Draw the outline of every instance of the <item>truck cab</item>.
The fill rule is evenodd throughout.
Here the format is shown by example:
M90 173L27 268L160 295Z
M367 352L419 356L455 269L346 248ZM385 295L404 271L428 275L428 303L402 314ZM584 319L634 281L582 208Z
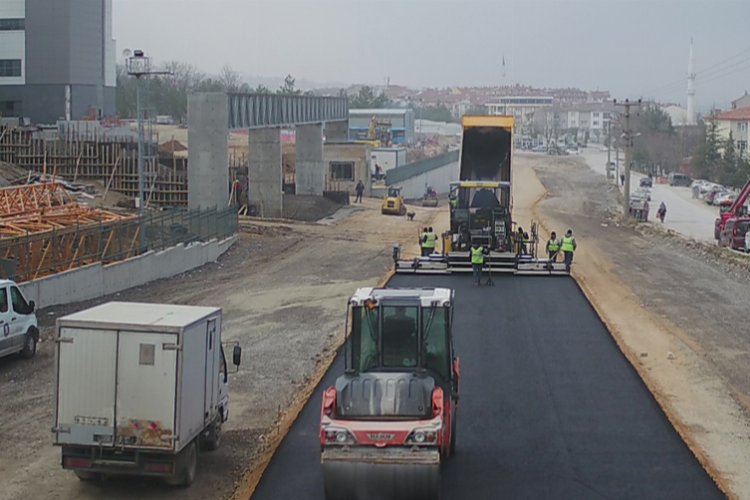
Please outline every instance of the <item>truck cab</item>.
M0 357L20 353L22 357L29 358L34 356L39 338L39 334L34 301L27 300L16 283L9 280L0 280Z

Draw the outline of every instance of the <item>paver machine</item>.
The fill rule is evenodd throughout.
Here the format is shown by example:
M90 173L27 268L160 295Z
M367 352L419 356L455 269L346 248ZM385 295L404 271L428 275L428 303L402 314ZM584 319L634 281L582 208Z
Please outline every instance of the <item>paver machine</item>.
M389 499L394 500L434 500L440 497L440 465L455 451L456 433L456 413L458 405L459 362L454 353L451 332L453 312L453 291L445 288L403 289L359 288L348 303L346 370L323 395L320 425L321 460L327 500Z
M410 260L400 260L395 256L396 272L437 273L471 272L472 268L469 249L475 241L490 250L485 260L486 271L492 273L504 272L518 274L564 274L564 266L529 252L520 252L512 216L512 165L514 117L497 115L465 115L462 120L463 128L459 170L460 180L450 183L450 228L443 238L443 251L441 256L431 256Z

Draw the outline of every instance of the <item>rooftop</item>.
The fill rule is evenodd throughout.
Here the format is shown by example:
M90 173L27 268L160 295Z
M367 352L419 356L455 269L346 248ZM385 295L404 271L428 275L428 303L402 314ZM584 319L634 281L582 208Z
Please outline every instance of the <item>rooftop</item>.
M74 324L80 322L92 322L113 327L145 327L154 326L164 328L169 330L188 326L204 318L220 311L220 308L166 304L116 302L110 302L60 318L64 324Z
M741 121L750 120L750 107L743 107L719 113L708 119L715 120Z
M364 303L368 299L373 299L377 301L384 299L396 299L419 298L423 307L430 307L435 300L441 305L447 305L451 299L451 290L446 288L422 288L406 289L390 288L386 289L372 288L359 288L349 302L353 305L359 305Z

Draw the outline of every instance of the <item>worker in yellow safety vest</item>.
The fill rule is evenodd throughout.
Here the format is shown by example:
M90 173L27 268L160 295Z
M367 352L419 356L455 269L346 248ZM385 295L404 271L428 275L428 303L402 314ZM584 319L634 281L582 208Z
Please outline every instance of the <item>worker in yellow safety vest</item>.
M429 227L427 231L423 236L424 240L422 245L423 251L423 256L429 255L435 251L437 241L438 237L434 232L432 227Z
M481 285L482 268L484 267L485 257L488 253L487 249L479 244L479 242L475 241L470 249L470 255L473 273L473 276L477 286Z
M419 242L421 250L421 256L425 256L428 254L427 251L427 247L425 246L426 238L428 232L428 228L424 227L419 237Z
M565 235L562 239L561 245L561 249L564 255L566 272L570 272L572 262L574 253L577 248L577 244L574 236L573 235L572 229L568 229Z
M549 240L548 240L546 248L550 262L554 262L560 250L561 244L557 237L556 232L553 231Z

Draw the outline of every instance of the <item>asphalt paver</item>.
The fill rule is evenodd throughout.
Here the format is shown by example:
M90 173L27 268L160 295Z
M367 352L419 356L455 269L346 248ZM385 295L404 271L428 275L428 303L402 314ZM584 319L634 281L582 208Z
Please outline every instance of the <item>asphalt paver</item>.
M456 292L453 330L455 349L461 361L461 373L456 455L444 464L442 474L442 499L569 498L707 499L724 497L683 442L573 280L566 277L496 277L493 286L474 286L470 276L398 276L391 279L390 287L452 287ZM252 499L324 499L318 430L322 390L332 384L345 367L340 354L275 454Z

